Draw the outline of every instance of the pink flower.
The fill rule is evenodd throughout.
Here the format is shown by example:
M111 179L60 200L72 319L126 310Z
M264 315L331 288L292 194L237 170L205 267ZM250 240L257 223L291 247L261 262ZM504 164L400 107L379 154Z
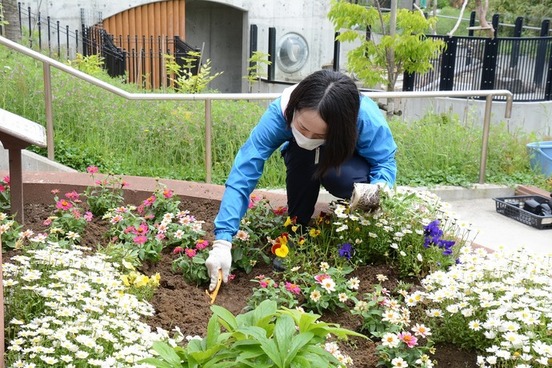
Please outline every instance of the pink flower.
M59 193L59 190L57 189L52 189L51 192L54 196L55 195Z
M80 195L74 190L73 191L66 193L65 196L67 199L72 200L74 201L79 199Z
M84 215L84 217L87 222L91 222L93 218L93 214L89 211L86 211Z
M6 176L3 178L3 182L8 186L10 185L10 176Z
M185 251L184 251L186 255L190 258L192 258L196 256L197 252L195 249L186 248Z
M165 198L167 199L173 197L174 192L173 190L165 189L163 192L164 199Z
M139 235L133 238L134 243L141 245L142 245L147 242L147 237L144 235Z
M199 239L196 243L195 248L198 250L202 250L208 247L209 243L207 240Z
M6 188L2 185L0 183L0 192L2 192L6 191Z
M316 282L320 284L322 284L322 282L326 279L331 277L327 274L319 274L314 277Z
M164 233L158 233L155 237L157 238L155 239L162 240L166 238L164 237L166 237Z
M402 341L410 348L412 348L417 345L417 339L415 336L408 332L401 332L398 337Z
M262 288L267 288L269 286L269 282L266 280L262 280L259 282L259 286Z
M285 285L286 290L287 290L294 294L299 295L301 292L300 288L298 285L288 282L286 282Z
M143 201L143 205L147 207L151 206L155 201L156 199L157 198L153 195L151 196L145 200Z
M98 172L98 167L92 165L88 167L87 167L86 171L90 174L94 174Z
M121 187L124 188L129 186L130 184L127 182L123 180L121 183Z
M43 223L44 226L48 226L51 225L52 221L52 219L50 218L48 218L44 220Z
M56 204L56 208L63 210L68 210L74 206L68 201L64 199L60 199Z
M179 254L183 252L184 250L184 248L180 246L178 246L174 248L172 252L174 254Z

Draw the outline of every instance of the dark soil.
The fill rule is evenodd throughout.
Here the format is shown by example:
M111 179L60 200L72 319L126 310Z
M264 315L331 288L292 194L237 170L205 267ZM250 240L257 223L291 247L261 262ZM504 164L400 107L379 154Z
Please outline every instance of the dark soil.
M181 275L172 273L171 266L174 256L168 252L162 255L160 263L144 265L142 271L148 275L159 272L161 276L161 283L151 302L157 313L146 322L153 327L161 327L169 331L177 325L184 335L205 335L208 321L211 315L209 299L204 288L187 284ZM269 275L272 271L270 266L263 265L256 267L250 275L239 271L233 281L222 286L215 303L224 307L235 315L243 310L255 284L249 281L259 274ZM354 367L376 367L375 343L365 339L353 338L341 346L341 350L353 358ZM452 346L437 346L437 351L433 357L437 362L439 367L476 367L476 354L458 349ZM205 221L204 228L208 234L207 239L212 241L213 221L218 209L218 203L204 200L190 200L182 199L182 209L187 209L198 219ZM384 286L392 289L398 280L391 269L384 266L367 266L357 270L355 276L359 277L361 287L359 294L369 291L367 287L378 282L375 275L380 274L388 275L389 279ZM32 204L25 207L25 227L38 232L45 229L41 222L52 213L48 205ZM100 219L95 219L88 226L81 240L81 245L93 247L104 240L104 235L108 224ZM350 313L330 314L322 315L322 321L335 323L352 330L358 330L360 326L360 319ZM9 254L5 254L5 261L9 259Z

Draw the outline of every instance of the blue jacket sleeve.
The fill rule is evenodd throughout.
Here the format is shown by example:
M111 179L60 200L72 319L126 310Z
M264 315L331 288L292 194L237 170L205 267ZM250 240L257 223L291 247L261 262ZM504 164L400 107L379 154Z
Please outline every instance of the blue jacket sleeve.
M265 162L275 150L292 137L291 131L287 129L285 120L280 105L280 97L271 103L252 132L247 140L237 153L231 170L225 185L225 189L218 214L214 221L215 229L215 239L220 239L230 241L237 232L242 218L247 210L249 203L250 195L255 188L263 171Z
M394 186L396 179L397 168L395 159L395 155L397 147L388 124L375 102L366 96L362 96L358 120L358 139L356 149L360 156L364 157L371 166L370 179L370 183L386 183L390 186Z

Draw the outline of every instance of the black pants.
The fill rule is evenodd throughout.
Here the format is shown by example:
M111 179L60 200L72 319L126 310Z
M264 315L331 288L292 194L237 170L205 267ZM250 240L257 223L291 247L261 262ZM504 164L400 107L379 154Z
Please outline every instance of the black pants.
M351 198L354 182L369 183L370 166L366 160L356 154L342 165L339 170L331 169L320 179L312 178L325 151L323 146L311 151L300 148L293 139L282 153L286 167L286 185L289 216L297 218L297 223L307 225L312 217L321 185L331 194L339 198L346 199ZM318 163L316 160L318 154Z

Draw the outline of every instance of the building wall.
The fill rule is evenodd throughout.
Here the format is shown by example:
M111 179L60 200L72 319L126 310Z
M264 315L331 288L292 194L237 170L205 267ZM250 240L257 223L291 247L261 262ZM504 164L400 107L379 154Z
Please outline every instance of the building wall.
M330 0L193 0L186 0L186 42L196 47L204 48L204 57L211 59L213 72L224 71L223 75L212 82L210 87L223 92L239 92L248 90L244 78L248 64L250 37L250 25L255 24L258 28L257 50L268 53L269 27L275 27L277 43L286 34L292 32L300 35L306 40L308 47L308 57L305 64L301 69L288 73L280 69L277 62L275 66L275 80L295 82L325 65L332 64L334 31L333 26L327 18L327 13L330 7ZM33 0L21 3L23 7L31 7L33 13L40 12L43 19L49 16L58 21L64 26L68 24L70 31L80 30L82 24L92 25L121 12L146 4L155 3L160 1L143 0L127 1L99 0L83 1L68 0L51 1Z

